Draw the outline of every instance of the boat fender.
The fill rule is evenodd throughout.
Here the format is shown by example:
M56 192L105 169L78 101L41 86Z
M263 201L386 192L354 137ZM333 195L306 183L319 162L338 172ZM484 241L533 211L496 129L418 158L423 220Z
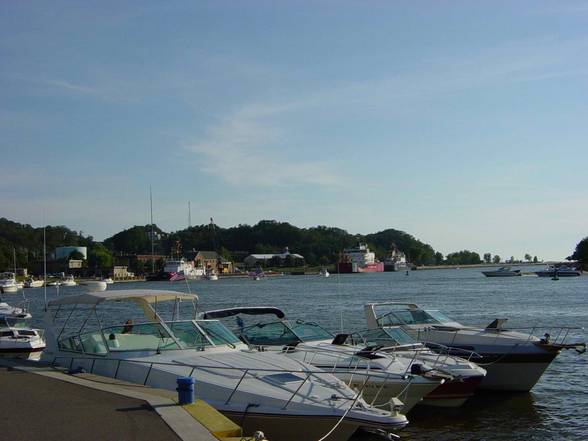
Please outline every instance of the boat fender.
M254 434L254 441L267 441L263 432L261 431L256 431Z
M177 383L178 387L175 389L178 393L178 404L183 405L190 404L194 403L194 377L177 377Z

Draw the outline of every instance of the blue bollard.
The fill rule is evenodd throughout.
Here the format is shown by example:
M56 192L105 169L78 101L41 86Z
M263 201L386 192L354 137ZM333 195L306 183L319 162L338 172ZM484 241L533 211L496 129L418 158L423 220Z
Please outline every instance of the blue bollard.
M178 402L180 405L191 404L194 402L194 378L190 377L178 377L177 380Z

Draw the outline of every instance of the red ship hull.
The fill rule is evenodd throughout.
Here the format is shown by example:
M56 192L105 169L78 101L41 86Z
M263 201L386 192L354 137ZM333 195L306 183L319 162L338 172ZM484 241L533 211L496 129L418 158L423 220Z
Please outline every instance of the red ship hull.
M339 262L337 267L339 273L365 273L380 272L384 272L384 262L378 262L367 264L363 266L359 266L350 262Z

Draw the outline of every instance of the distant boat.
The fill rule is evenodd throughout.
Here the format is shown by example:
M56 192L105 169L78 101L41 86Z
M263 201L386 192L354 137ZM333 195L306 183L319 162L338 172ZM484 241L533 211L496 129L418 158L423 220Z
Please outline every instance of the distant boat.
M562 277L572 277L581 276L582 272L571 267L566 265L563 265L558 267L554 265L551 265L545 270L535 272L536 275L540 277L549 277L553 278Z
M17 292L18 288L17 283L15 279L15 273L11 272L6 272L4 273L0 273L0 288L3 293L12 293Z
M107 284L105 281L99 280L91 280L83 282L83 285L89 290L87 291L96 292L101 292L106 290L107 288Z
M43 287L44 285L44 281L42 280L35 280L35 279L31 277L24 282L24 287L27 288L34 288Z
M329 277L330 275L330 274L326 268L322 268L319 273L320 276L325 277Z
M114 284L114 282L112 278L108 277L109 278L103 278L101 281L105 282L107 284Z
M367 244L360 243L357 247L345 249L337 266L338 273L357 273L380 272L384 272L384 263L376 260L375 253L370 251Z
M72 275L68 276L61 282L62 287L63 286L76 286L77 284L75 281L74 276Z
M508 267L502 267L498 269L491 271L482 271L483 274L487 277L508 277L521 276L521 271L517 269L518 270L514 270Z

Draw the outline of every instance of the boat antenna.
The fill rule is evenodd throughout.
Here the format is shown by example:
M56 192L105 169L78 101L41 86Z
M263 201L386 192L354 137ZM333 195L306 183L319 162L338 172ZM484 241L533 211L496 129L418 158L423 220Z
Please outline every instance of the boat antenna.
M340 333L343 334L343 303L341 298L339 298L340 310ZM340 267L339 262L336 263L337 273L337 291L339 296L341 295L340 282ZM339 256L339 261L341 260Z
M150 188L150 212L151 234L151 259L152 273L156 272L155 271L154 262L154 234L153 213L152 192L152 188L150 184L149 190Z
M44 295L45 311L47 311L47 275L46 242L46 225L44 225L43 228L43 259L44 277L43 275L44 282L43 287L44 285Z

